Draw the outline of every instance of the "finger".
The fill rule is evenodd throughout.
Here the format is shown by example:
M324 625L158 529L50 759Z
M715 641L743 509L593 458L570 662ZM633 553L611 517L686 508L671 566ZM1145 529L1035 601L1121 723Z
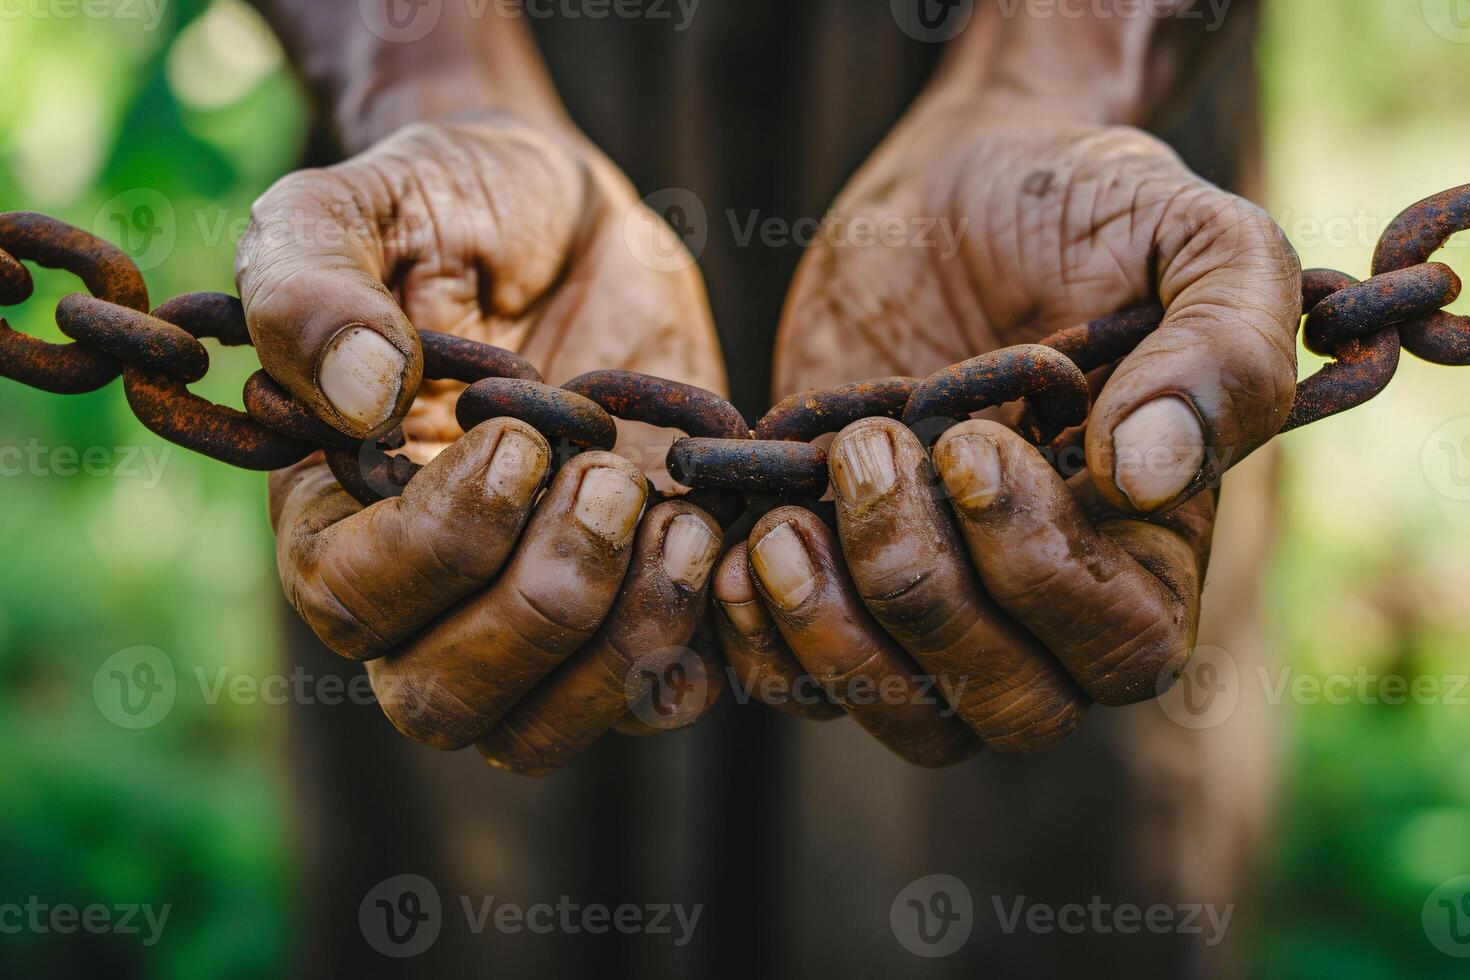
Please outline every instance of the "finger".
M385 499L362 510L323 467L272 476L282 501L275 519L280 576L287 598L322 641L340 656L363 661L386 653L498 573L519 536L549 467L550 451L545 439L528 425L511 419L494 419L475 428L422 468L400 497Z
M713 590L717 608L712 617L721 646L732 672L732 680L743 698L751 697L795 716L816 720L828 720L843 715L842 708L834 703L794 657L764 606L752 579L748 559L748 544L740 541L721 561L714 579Z
M1163 325L1122 362L1103 389L1092 412L1086 443L1088 466L1100 490L1118 507L1144 513L1165 511L1185 493L1216 482L1217 478L1279 431L1293 402L1296 377L1296 334L1300 319L1300 266L1296 254L1276 224L1259 208L1191 176L1161 204L1151 247L1156 265L1158 293L1166 311Z
M350 178L352 163L330 170L300 171L282 179L253 205L251 222L237 251L236 278L253 343L267 372L329 423L349 434L363 436L387 419L405 414L422 378L422 354L415 331L385 285L387 272L378 219L388 220L392 212L381 192L364 192Z
M374 691L387 716L404 734L438 748L461 748L487 734L511 707L570 654L592 638L613 605L631 557L634 532L646 498L646 482L636 467L611 453L589 451L566 463L537 507L503 573L489 589L465 601L392 654L367 664Z
M669 501L652 509L639 529L629 570L615 605L595 637L530 691L477 746L490 764L527 775L545 775L559 768L592 745L655 688L654 711L677 720L679 710L692 714L704 701L708 678L693 679L682 659L706 606L708 579L723 537L717 522L692 505Z
M1083 690L1100 703L1119 706L1153 697L1183 668L1195 636L1212 495L1203 494L1189 505L1201 538L1185 538L1178 530L1134 521L1114 521L1095 529L1069 490L1036 450L1017 435L993 422L968 421L948 431L935 447L935 463L987 593L1054 653Z
M750 562L759 592L785 640L802 665L853 718L899 756L922 766L943 766L964 760L980 748L980 740L944 705L921 670L881 629L867 612L848 579L836 539L816 515L797 507L782 507L759 520L750 534Z
M926 451L910 429L891 419L871 418L846 427L833 444L829 462L837 495L838 526L848 572L869 613L938 681L941 691L959 715L990 746L1009 751L1034 751L1063 739L1080 725L1089 702L1051 653L988 598L972 568L949 508L942 503Z

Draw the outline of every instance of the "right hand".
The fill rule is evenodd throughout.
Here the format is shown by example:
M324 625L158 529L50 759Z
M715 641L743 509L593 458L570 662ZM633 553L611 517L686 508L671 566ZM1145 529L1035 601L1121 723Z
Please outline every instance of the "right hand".
M270 487L280 575L288 599L327 646L344 657L365 662L381 707L401 732L440 749L476 744L492 764L527 774L549 773L586 748L629 712L629 672L664 669L663 661L690 642L706 600L706 580L722 542L719 525L692 505L670 501L643 513L650 486L639 468L614 453L586 452L563 466L540 497L552 457L544 437L518 421L494 418L459 439L452 406L460 385L421 381L422 360L414 325L518 349L554 383L593 368L628 367L720 390L725 379L703 287L693 263L662 261L681 246L671 230L641 204L628 181L577 133L499 114L480 122L410 127L339 166L289 175L257 202L237 260L237 278L253 341L270 375L337 428L359 437L407 412L434 432L417 450L434 456L402 495L363 508L337 484L319 456L272 475ZM642 458L662 460L662 450L643 432ZM692 721L708 703L677 705Z

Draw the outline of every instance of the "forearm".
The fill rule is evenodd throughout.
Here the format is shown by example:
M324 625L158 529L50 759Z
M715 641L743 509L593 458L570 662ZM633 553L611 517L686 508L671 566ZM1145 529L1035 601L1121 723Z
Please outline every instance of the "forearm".
M1260 4L1256 0L1058 0L979 0L971 26L951 43L925 101L931 104L981 101L991 111L1035 118L1086 123L1145 125L1200 75L1209 48L1220 47L1224 37L1252 28Z
M313 0L257 0L347 152L355 153L411 122L446 119L483 110L505 109L566 123L566 117L518 4L499 2L477 5L452 3L402 7L403 17L396 28L385 19L370 24L363 12L370 4ZM400 0L378 0L386 11ZM427 27L434 10L440 11L431 28Z

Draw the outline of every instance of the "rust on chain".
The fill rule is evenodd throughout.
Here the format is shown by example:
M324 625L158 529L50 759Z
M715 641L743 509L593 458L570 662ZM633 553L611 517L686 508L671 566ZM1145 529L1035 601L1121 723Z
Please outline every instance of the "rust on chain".
M132 411L147 428L173 443L239 467L257 470L275 470L299 461L315 450L316 446L272 432L243 412L208 401L188 391L186 382L161 371L127 362L124 368L124 389ZM217 294L193 294L170 301L154 311L156 319L174 325L195 339L214 338L229 346L249 341L239 301L222 302Z
M828 432L836 432L861 419L879 416L899 419L914 390L922 383L921 378L893 377L798 392L778 402L755 426L756 440L779 440L809 442Z
M1378 275L1423 264L1454 235L1470 228L1470 183L1433 195L1405 209L1387 227L1377 243L1372 266L1373 274ZM1443 365L1460 366L1470 364L1470 317L1438 311L1400 325L1399 334L1403 347L1422 359Z
M1071 360L1085 373L1112 363L1133 352L1144 339L1158 329L1165 313L1161 305L1155 303L1137 306L1076 326L1062 330L1038 342L1063 354Z
M129 365L164 374L186 384L202 379L209 368L208 352L196 338L171 322L81 293L64 296L56 308L57 325L65 335L94 347Z
M326 448L327 463L343 487L364 506L385 498L400 495L421 467L406 457L386 454L385 450L400 449L404 444L403 432L398 426L362 441L354 440L319 422L309 409L294 402L267 377L247 382L246 405L253 417L274 429L300 437L313 433L311 441ZM424 378L460 381L472 387L488 379L506 378L539 385L543 377L528 361L508 350L446 333L423 330L418 334L424 355ZM470 416L460 418L461 428L473 427L463 424ZM471 413L476 402L477 396L470 399Z
M319 446L355 450L364 441L343 433L321 419L304 404L291 397L283 388L262 369L255 372L247 379L243 391L243 401L247 414L266 429L289 438ZM401 448L402 429L394 429L397 439L392 445L379 441L379 449Z
M1355 282L1324 297L1308 310L1303 336L1306 348L1322 356L1333 356L1338 346L1346 341L1379 332L1386 327L1433 313L1456 299L1460 293L1461 281L1449 267L1441 263L1425 263L1377 275L1363 282Z
M256 423L245 413L210 402L189 392L183 384L164 374L124 367L124 387L128 402L135 415L147 428L170 442L241 468L270 471L291 465L311 454L316 447L275 434Z
M932 418L961 418L982 409L1026 398L1047 439L1086 420L1090 403L1090 393L1086 376L1073 360L1053 348L1035 343L1000 349L938 371L916 389L904 411L903 421L911 427Z
M1346 410L1369 400L1384 390L1396 372L1400 357L1399 330L1390 325L1365 336L1355 336L1336 345L1332 352L1334 359L1310 377L1298 384L1292 407L1280 432L1284 433ZM1303 315L1320 308L1323 302L1357 286L1359 281L1343 272L1327 269L1308 269L1302 274Z
M9 306L21 303L32 295L34 288L34 282L29 272L22 263L5 251L0 250L0 305Z
M693 437L749 440L751 436L749 424L735 407L719 395L696 386L630 371L603 370L585 373L569 381L564 387L595 402L614 417L661 427L677 429ZM742 495L726 489L696 488L680 498L703 509L726 529L747 509Z
M202 291L182 294L165 302L153 311L153 316L164 321L196 330L193 336L217 338L224 346L251 346L253 342L249 334L242 303L237 297L219 292Z
M781 496L821 497L828 485L827 456L821 449L807 442L739 439L688 438L675 441L666 459L670 473L679 483L702 488Z
M590 399L616 417L657 426L680 429L692 436L720 438L750 438L748 423L735 407L719 395L696 386L630 371L603 370L585 373L565 383L565 389Z
M461 394L456 406L456 417L462 429L467 432L488 419L500 417L515 418L535 428L555 446L564 446L576 450L613 448L617 434L616 425L612 417L595 402L574 392L533 381L511 378L490 378L473 383Z
M423 330L418 333L424 357L424 376L431 379L454 380L469 384L488 378L510 378L542 383L543 378L537 369L522 357L508 350L442 332Z
M5 263L3 297L6 305L29 298L31 278L23 266L16 272L20 260L32 261L44 267L65 270L79 277L93 296L143 313L148 310L148 294L141 274L126 253L100 238L52 218L29 212L0 213L0 248L11 262ZM75 394L95 390L113 381L122 369L116 358L76 343L50 343L16 331L0 318L0 375L39 389L61 394Z
M333 475L348 493L365 506L383 499L400 495L422 467L405 456L385 454L369 447L365 442L360 450L331 447L324 449L324 456Z

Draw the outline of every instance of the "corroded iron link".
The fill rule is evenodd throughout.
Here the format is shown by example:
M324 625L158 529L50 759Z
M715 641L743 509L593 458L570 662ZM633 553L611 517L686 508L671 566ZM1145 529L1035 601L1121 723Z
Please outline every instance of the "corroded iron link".
M975 357L935 373L915 391L904 411L903 421L910 426L932 418L963 418L983 409L1026 398L1040 422L1052 429L1052 435L1086 420L1091 398L1086 377L1076 363L1055 349L1034 343L1005 348Z
M1348 340L1364 337L1405 321L1421 318L1453 302L1460 294L1461 282L1454 272L1441 263L1426 263L1382 274L1344 287L1326 296L1306 311L1303 341L1309 350L1322 356L1334 356L1338 346Z
M427 330L418 332L424 359L424 377L433 379L454 380L469 384L488 378L509 378L542 383L543 379L538 370L523 358L508 350L449 334Z
M1073 327L1062 330L1038 342L1043 346L1049 347L1063 354L1071 360L1085 373L1112 364L1135 350L1144 339L1158 329L1163 320L1164 309L1155 303L1137 306Z
M1377 275L1411 267L1425 262L1455 234L1470 229L1470 183L1439 193L1407 208L1390 223L1378 241L1371 270ZM1470 317L1438 311L1399 326L1399 333L1403 346L1416 356L1434 363L1453 366L1470 365Z
M156 371L185 383L192 383L203 378L209 367L208 353L196 338L171 322L81 293L64 296L57 306L56 315L58 327L65 335L112 356L127 364Z
M892 377L797 393L778 402L757 424L755 434L757 440L789 440L809 442L826 433L835 432L862 418L879 417L900 418L913 393L923 382L920 378Z
M1380 393L1394 377L1400 358L1399 334L1396 327L1389 325L1365 336L1351 336L1337 344L1332 351L1334 360L1298 384L1293 404L1281 432L1290 431L1363 403ZM1310 269L1303 272L1303 314L1307 315L1322 308L1323 303L1360 285L1356 279L1339 271L1327 269Z
M766 441L702 438L689 438L676 441L669 451L667 465L674 479L685 485L777 496L821 497L828 484L827 456L821 449L809 443L792 441Z
M702 388L631 371L604 370L585 373L569 381L564 387L595 402L614 417L661 427L678 429L693 437L744 440L752 438L749 424L736 408L723 398ZM698 487L679 498L703 508L727 529L746 510L741 494L717 487Z
M544 435L554 448L565 446L575 451L613 448L617 433L614 419L595 402L574 392L533 381L510 378L492 378L476 382L462 393L456 405L456 417L462 429L468 431L484 421L498 417L511 417L527 423Z
M148 311L148 293L140 272L125 252L97 237L52 218L29 212L0 213L0 248L5 256L2 298L6 306L21 302L30 297L33 286L29 272L20 266L21 276L14 271L20 260L31 261L45 268L66 270L80 278L94 297L140 312ZM101 388L119 376L122 367L115 358L80 343L53 344L16 331L0 318L0 374L34 388L61 394L78 394Z

